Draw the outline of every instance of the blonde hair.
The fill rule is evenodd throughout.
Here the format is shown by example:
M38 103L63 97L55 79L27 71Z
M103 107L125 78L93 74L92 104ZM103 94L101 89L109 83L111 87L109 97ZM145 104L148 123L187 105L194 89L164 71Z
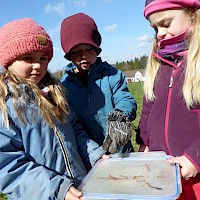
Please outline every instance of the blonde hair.
M9 127L8 109L6 103L6 99L9 98L9 91L12 91L14 109L21 122L26 125L27 121L25 115L26 111L27 93L24 92L21 87L21 84L25 84L27 88L27 92L31 92L29 93L33 95L28 95L28 100L34 101L38 106L40 108L41 114L43 118L51 127L55 127L55 120L61 123L65 122L69 113L69 107L66 99L64 90L57 80L48 72L46 74L40 82L40 84L47 86L50 90L48 97L44 97L39 86L26 79L20 77L12 70L9 69L4 72L0 74L0 103L1 107L0 108L3 121L6 127Z
M183 94L185 102L189 110L192 106L200 104L200 97L199 93L200 89L200 63L197 61L200 61L200 36L199 38L200 32L200 10L196 10L196 14L193 20L191 38L190 36L187 58L187 63L185 71L185 77L183 87ZM155 97L153 90L156 77L158 71L160 66L160 63L158 59L153 56L153 52L157 52L157 42L155 38L155 40L147 63L146 70L146 75L147 79L144 84L144 93L147 101L154 101ZM194 8L193 10L189 9L186 10L189 12L194 11Z

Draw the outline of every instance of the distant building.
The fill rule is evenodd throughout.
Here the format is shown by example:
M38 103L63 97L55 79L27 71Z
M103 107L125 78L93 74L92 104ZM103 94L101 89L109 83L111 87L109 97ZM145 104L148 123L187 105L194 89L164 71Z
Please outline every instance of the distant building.
M136 82L145 81L146 77L144 75L144 69L140 69L136 70L124 71L124 75L125 73L127 83Z

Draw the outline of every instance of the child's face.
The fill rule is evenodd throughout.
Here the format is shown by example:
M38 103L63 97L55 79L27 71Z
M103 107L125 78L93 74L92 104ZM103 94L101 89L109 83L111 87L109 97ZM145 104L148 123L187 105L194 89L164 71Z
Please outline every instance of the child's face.
M193 19L195 14L193 14L182 9L178 9L174 10L168 10L157 12L154 13L150 15L148 19L149 19L151 25L154 29L156 33L156 37L158 40L167 39L168 39L181 33L187 30L192 24L192 19Z
M33 52L29 54L23 55L19 57L10 65L11 69L15 71L20 77L28 79L32 82L36 84L39 83L46 73L47 72L48 62L48 56L43 52L37 51L39 52Z
M70 57L73 63L77 66L79 70L89 70L90 66L95 63L97 57L97 53L94 47L90 45L86 44L80 44L71 49L70 56Z

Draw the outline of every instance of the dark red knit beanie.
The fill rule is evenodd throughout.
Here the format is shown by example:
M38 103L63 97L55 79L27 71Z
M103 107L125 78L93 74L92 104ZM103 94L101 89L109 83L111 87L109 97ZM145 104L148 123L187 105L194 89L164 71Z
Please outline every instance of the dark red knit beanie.
M71 49L77 45L80 44L89 44L95 47L97 51L97 55L99 55L101 51L100 44L101 46L101 36L98 30L97 26L95 22L92 18L87 15L83 13L80 13L69 16L62 21L61 27L60 34L61 45L66 55L64 56L69 60L70 60L70 56L69 54Z

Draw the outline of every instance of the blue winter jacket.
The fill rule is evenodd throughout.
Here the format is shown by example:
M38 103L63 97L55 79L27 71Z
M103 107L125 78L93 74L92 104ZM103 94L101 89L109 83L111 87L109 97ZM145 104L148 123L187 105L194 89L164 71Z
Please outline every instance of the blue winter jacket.
M56 199L63 200L69 188L72 184L78 186L87 173L83 161L86 163L89 162L93 164L104 152L97 143L88 138L87 134L83 130L81 126L77 122L75 113L72 113L68 118L67 123L61 124L57 124L57 129L60 133L59 141L54 131L42 118L39 109L32 100L26 102L26 110L23 111L28 123L25 125L20 121L14 110L12 94L10 94L6 101L8 109L9 115L10 128L6 128L2 123L2 116L0 115L1 122L0 127L0 192L7 194L8 200L19 200L23 199L30 200L51 200ZM64 153L66 158L66 165L63 157Z
M66 68L66 72L63 76L61 82L63 86L67 89L69 103L73 108L77 115L82 125L91 138L95 141L100 145L102 145L106 132L106 118L109 112L115 110L113 109L118 109L124 112L128 116L131 121L136 118L136 103L133 97L129 91L127 87L125 76L121 71L113 67L106 62L102 62L101 58L97 58L96 62L91 67L88 76L88 84L84 85L77 77L73 72L73 69L77 67L72 63L68 64Z

